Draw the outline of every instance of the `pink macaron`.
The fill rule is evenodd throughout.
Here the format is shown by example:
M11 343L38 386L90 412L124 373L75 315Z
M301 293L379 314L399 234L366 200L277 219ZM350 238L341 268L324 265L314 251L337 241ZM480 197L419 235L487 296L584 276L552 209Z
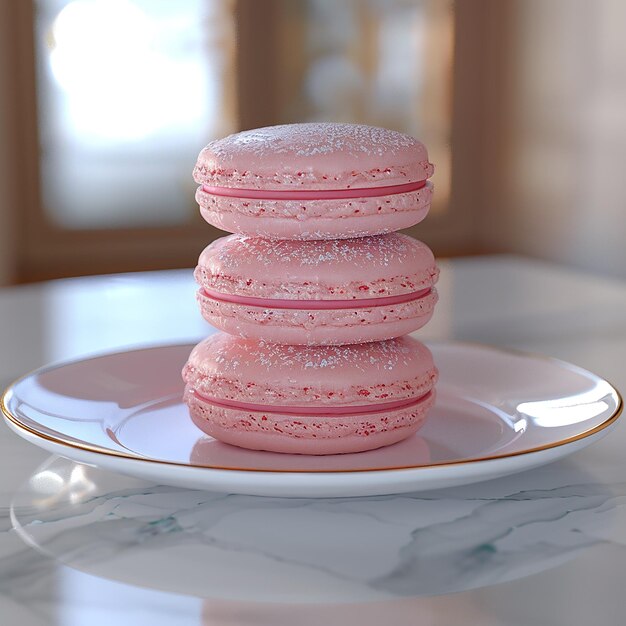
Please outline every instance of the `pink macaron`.
M302 240L348 238L388 233L417 224L426 216L430 207L433 186L427 181L434 172L423 144L411 136L394 131L365 125L329 123L305 123L275 126L241 132L212 142L201 151L194 172L194 180L200 185L196 195L203 217L210 223L229 232L272 238Z
M297 347L240 339L221 332L208 337L194 348L183 370L185 397L193 421L202 431L223 442L250 449L303 454L334 454L364 451L392 444L409 437L421 427L434 400L434 389L437 373L430 351L416 339L407 336L383 342L345 346Z
M425 244L405 234L393 233L386 235L340 240L301 241L254 238L242 235L232 235L216 240L201 253L195 273L200 288L197 294L202 314L213 326L236 336L294 345L335 345L370 342L401 336L422 327L432 316L437 297L434 285L439 274L432 252Z

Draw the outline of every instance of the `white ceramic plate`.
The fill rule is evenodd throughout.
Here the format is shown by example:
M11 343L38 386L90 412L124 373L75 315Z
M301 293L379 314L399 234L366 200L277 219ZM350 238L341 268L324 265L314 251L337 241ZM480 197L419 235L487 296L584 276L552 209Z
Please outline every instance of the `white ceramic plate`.
M615 387L592 373L560 361L471 344L449 343L430 345L440 373L437 401L426 426L410 439L387 448L355 454L316 457L248 451L223 444L203 434L193 424L181 399L183 385L180 372L192 345L176 345L116 353L40 369L15 382L2 397L2 409L7 423L18 435L51 452L82 463L165 484L239 494L292 497L341 497L398 493L454 486L495 478L545 464L579 450L608 433L622 410L622 400Z

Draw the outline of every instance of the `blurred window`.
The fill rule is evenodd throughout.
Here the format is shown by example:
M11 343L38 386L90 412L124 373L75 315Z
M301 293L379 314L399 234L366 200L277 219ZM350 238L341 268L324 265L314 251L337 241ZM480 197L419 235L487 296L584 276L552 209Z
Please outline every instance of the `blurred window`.
M35 0L17 3L11 20L16 36L9 42L20 62L9 93L21 115L10 153L19 155L16 173L21 194L15 222L19 224L16 263L18 280L30 281L72 275L192 266L201 248L222 233L201 220L194 199L195 185L190 175L198 153L209 140L243 128L311 120L346 121L379 125L414 134L425 142L436 168L433 215L416 234L432 245L445 247L463 234L455 208L448 211L454 10L451 0Z
M234 113L226 105L229 99L227 75L234 30L231 3L199 0L41 0L36 3L36 54L41 162L41 194L44 211L54 224L67 229L86 229L157 226L185 223L196 210L193 198L195 187L190 175L194 157L207 139L234 131Z
M324 120L366 123L396 129L417 136L427 145L431 159L436 165L435 184L437 189L434 212L443 212L448 204L450 177L451 92L453 41L453 8L451 0L309 0L300 1L281 0L279 13L281 50L278 56L278 90L281 95L279 116L285 121Z

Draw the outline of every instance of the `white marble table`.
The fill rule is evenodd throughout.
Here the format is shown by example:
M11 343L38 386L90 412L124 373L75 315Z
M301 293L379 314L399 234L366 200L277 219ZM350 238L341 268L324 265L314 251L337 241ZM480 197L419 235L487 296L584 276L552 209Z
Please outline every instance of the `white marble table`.
M287 500L219 495L153 485L53 458L0 427L0 625L80 624L223 625L447 625L476 624L487 626L620 625L626 623L626 427L621 423L609 437L567 460L516 476L455 490L374 498L322 500ZM434 321L420 334L423 339L462 339L539 352L572 361L609 379L620 389L626 389L626 285L519 258L495 256L443 263L439 306ZM0 291L0 382L5 383L28 370L50 362L137 345L195 341L208 331L195 309L191 272L179 271L67 280Z

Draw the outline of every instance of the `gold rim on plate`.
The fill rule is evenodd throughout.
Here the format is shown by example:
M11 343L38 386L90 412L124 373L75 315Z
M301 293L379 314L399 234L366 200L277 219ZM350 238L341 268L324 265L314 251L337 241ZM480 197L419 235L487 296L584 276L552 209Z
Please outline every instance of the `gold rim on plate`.
M35 369L18 378L5 389L0 398L0 409L6 420L12 424L16 429L24 431L38 438L63 446L87 452L145 463L209 470L274 473L329 474L342 473L382 472L423 469L471 464L510 458L539 452L556 448L585 439L608 428L616 422L622 413L624 406L623 397L617 388L608 381L584 369L560 359L518 350L471 342L460 342L454 341L454 345L461 345L547 361L558 365L581 370L608 383L617 397L618 401L614 412L599 425L572 436L551 443L512 452L452 461L435 462L422 465L411 465L377 468L313 470L299 469L284 470L255 468L242 468L216 465L208 466L142 457L85 443L79 443L61 436L53 436L33 428L25 424L9 410L7 400L14 387L23 380L35 374L80 362L87 361L123 353L186 346L192 348L194 344L171 344L111 352ZM449 345L451 342L429 342L444 345Z

